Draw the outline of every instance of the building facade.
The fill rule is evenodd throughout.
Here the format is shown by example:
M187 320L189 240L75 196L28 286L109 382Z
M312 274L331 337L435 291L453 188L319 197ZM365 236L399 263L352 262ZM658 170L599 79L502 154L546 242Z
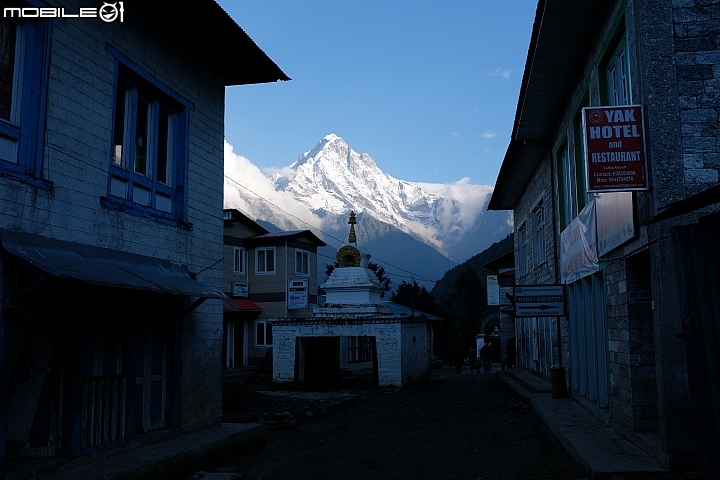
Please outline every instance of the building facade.
M0 277L3 305L0 317L0 472L7 456L74 456L133 439L137 435L163 429L185 432L220 424L222 401L220 375L222 308L222 240L224 87L288 79L214 1L188 2L171 22L165 13L177 3L114 4L115 21L92 18L25 18L37 11L37 2L15 2L26 9L7 13L0 19L3 87L0 96ZM67 0L52 3L69 13L87 5ZM178 19L200 25L192 36L176 28Z
M720 399L691 388L698 361L709 361L710 371L718 372L717 360L694 359L696 348L686 337L698 328L688 313L688 251L677 238L717 207L706 198L718 184L718 129L720 73L718 41L720 8L716 3L678 0L587 2L541 0L538 6L511 139L489 208L513 210L515 222L516 284L565 284L566 317L516 320L519 341L549 352L546 362L565 366L570 394L595 415L655 457L663 466L673 469L707 468L720 425L710 406ZM588 119L594 113L608 116L622 127L638 116L642 122L645 161L635 164L648 180L647 188L610 190L594 188L596 166L586 161L589 137L584 135L583 108ZM537 372L548 374L540 354ZM610 152L623 145L608 141Z
M273 343L272 324L269 319L280 317L296 318L309 316L317 303L317 248L327 245L309 230L270 232L235 209L224 209L224 290L230 298L225 307L224 334L224 362L225 374L229 375L239 367L257 367L264 361L266 353Z

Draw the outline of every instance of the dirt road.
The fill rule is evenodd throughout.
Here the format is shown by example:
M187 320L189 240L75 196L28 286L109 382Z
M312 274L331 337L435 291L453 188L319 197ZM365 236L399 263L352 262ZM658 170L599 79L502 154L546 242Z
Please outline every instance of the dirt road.
M220 467L230 468L250 479L535 479L572 480L582 477L579 468L550 434L526 402L494 375L467 372L456 376L452 367L433 371L431 382L393 392L367 391L361 393L358 401L332 409L325 415L314 415L291 430L268 429L268 449L249 454ZM237 389L226 396L226 416L242 421L250 408L262 413L272 413L273 409L295 410L300 405L274 399L262 405L252 405L254 396ZM233 396L246 399L234 403Z

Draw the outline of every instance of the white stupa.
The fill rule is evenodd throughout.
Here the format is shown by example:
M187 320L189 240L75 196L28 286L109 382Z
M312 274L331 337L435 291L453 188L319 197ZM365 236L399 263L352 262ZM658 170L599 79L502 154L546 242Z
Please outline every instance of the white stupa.
M392 314L392 310L388 307L380 305L382 288L374 272L367 267L370 258L370 254L362 254L354 245L357 241L354 227L356 223L355 214L351 211L349 220L350 228L348 244L339 249L336 256L338 265L327 280L321 287L326 293L326 303L321 307L314 308L315 317L360 316Z

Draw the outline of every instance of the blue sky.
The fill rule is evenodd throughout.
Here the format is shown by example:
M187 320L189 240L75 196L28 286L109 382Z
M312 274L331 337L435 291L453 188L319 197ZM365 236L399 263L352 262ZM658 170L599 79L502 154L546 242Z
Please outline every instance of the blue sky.
M270 84L229 87L226 93L225 136L236 154L244 156L260 168L287 166L331 132L343 137L354 150L372 155L381 170L397 178L416 182L452 183L468 177L472 184L493 185L509 141L537 0L459 0L453 1L395 0L351 2L316 0L301 1L279 0L248 1L217 0L230 15L292 80Z

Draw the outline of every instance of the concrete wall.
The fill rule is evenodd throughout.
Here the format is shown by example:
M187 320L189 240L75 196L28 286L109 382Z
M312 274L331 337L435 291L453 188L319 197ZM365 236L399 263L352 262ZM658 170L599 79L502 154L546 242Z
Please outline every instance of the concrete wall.
M202 57L178 50L142 21L110 24L102 22L69 20L53 22L43 169L44 178L53 183L53 191L40 189L0 176L0 228L8 228L48 237L165 259L185 265L192 272L199 272L198 281L220 288L222 280L221 266L210 267L222 256L222 208L224 88L222 80L203 64ZM155 78L194 104L195 108L189 112L189 157L187 218L193 225L192 230L104 208L99 198L108 195L108 177L111 158L111 137L115 66L114 58L104 50L106 44L113 46ZM210 300L183 321L180 427L188 430L220 423L221 417L220 367L222 328L221 303L216 300ZM58 2L72 12L86 4L70 1Z
M431 352L428 351L427 336L427 323L402 323L401 332L402 337L401 348L402 380L404 385L421 379L428 374Z

